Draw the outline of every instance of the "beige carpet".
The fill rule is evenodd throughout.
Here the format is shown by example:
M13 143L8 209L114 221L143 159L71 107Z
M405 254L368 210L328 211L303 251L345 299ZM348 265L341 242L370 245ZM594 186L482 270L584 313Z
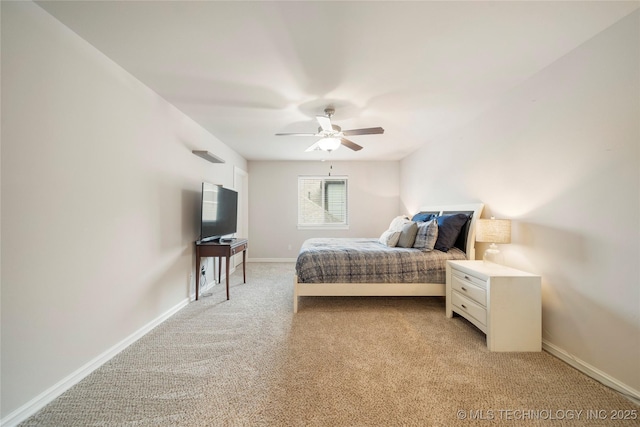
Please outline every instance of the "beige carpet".
M612 414L638 413L639 407L546 353L492 353L487 351L484 335L462 318L446 319L443 298L371 298L301 297L298 315L292 313L293 263L248 263L246 284L242 283L241 270L232 275L231 301L226 301L223 286L215 286L213 294L189 305L22 424L25 425L68 426L472 426L477 425L638 426L639 420L613 421Z

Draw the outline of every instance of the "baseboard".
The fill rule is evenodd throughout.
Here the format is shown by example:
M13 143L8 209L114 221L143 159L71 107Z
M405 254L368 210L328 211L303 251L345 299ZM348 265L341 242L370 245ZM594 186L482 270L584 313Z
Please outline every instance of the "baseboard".
M543 339L542 346L543 349L583 373L619 393L636 404L640 404L640 392L605 373L584 361L581 360L555 345Z
M265 263L269 262L276 263L289 263L296 262L297 258L249 258L248 257L247 262L261 262Z
M22 422L37 412L73 386L78 383L94 371L160 324L189 304L189 299L187 298L158 317L145 325L140 329L89 362L19 408L7 415L4 419L0 420L0 425L7 427L15 426Z

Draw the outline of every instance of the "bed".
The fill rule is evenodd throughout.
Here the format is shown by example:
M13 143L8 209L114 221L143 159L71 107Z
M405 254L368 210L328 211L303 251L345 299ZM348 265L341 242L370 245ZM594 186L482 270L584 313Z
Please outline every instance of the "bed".
M471 204L426 206L419 209L423 222L415 216L411 219L422 225L430 220L442 219L448 217L466 218L452 247L430 250L416 249L412 247L389 247L380 243L385 234L379 238L316 238L306 240L302 246L296 262L296 274L294 278L294 313L298 312L298 299L302 296L445 296L446 260L475 259L475 222L480 216L484 205L480 203ZM442 233L446 226L439 229Z

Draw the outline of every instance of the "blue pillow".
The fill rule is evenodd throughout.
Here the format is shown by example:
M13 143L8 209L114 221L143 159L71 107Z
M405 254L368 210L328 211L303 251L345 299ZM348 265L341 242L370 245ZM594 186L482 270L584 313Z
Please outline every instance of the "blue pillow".
M437 217L437 214L436 214L429 212L419 212L412 217L411 221L416 222L426 222L431 220Z
M457 239L462 229L468 220L469 219L468 215L459 212L458 214L444 215L437 217L438 229L438 236L434 248L443 252L447 252L450 248L454 246Z

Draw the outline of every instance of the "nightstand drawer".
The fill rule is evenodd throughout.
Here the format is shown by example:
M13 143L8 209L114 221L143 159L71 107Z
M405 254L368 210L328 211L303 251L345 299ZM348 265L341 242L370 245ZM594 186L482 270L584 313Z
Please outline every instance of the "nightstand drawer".
M474 277L456 271L453 273L451 286L453 290L455 290L473 300L486 307L486 283Z
M467 298L456 291L452 292L452 305L456 308L455 312L461 310L464 314L472 316L474 318L482 324L486 326L487 312L485 307L480 305L468 298Z

